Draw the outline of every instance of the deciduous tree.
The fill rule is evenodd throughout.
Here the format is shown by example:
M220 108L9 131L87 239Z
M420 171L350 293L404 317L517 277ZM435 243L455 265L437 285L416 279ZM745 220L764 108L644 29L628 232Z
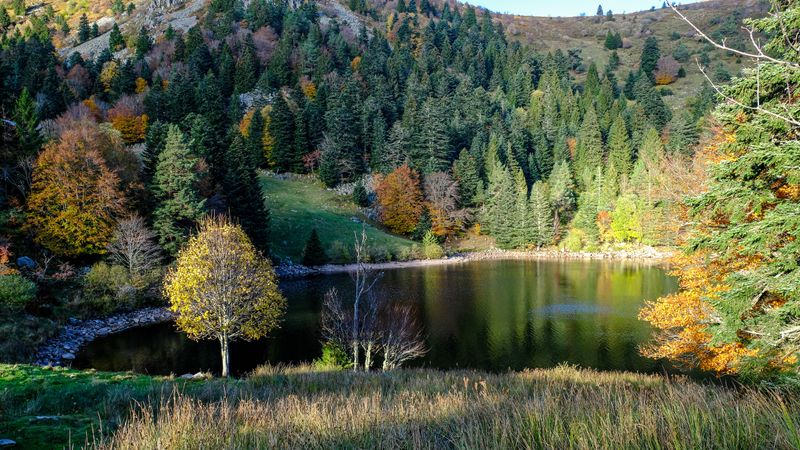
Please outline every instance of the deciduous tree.
M223 217L211 217L203 221L198 232L179 253L176 264L165 279L164 294L169 301L171 310L177 314L176 323L191 339L217 339L220 343L222 362L222 377L230 375L230 342L238 340L254 340L265 336L278 325L284 313L286 302L278 289L277 278L270 262L258 252L242 229Z

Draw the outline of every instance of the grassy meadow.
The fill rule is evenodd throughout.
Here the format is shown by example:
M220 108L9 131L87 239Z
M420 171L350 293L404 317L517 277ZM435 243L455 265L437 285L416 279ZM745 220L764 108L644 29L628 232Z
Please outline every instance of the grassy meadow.
M308 178L298 177L287 179L270 176L262 176L262 183L270 215L271 251L280 259L289 258L296 263L301 262L304 247L312 229L316 228L328 256L332 262L339 263L351 262L354 233L361 233L362 224L366 225L369 246L374 260L406 259L411 256L413 241L392 235L377 228L364 216L350 198L325 189L319 181Z
M246 378L235 380L212 379L188 381L174 378L6 365L0 367L0 437L15 439L21 448L60 448L66 446L108 449L159 448L164 449L223 448L504 448L643 449L764 448L787 449L800 447L800 401L780 392L702 384L683 378L585 370L568 367L497 374L472 371L403 370L387 374L322 371L309 367L262 367Z

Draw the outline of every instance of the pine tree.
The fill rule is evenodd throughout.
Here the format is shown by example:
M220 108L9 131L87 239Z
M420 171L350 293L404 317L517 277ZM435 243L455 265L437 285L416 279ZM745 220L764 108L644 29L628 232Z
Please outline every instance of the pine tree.
M252 118L249 125L246 141L247 153L250 160L250 165L254 168L262 167L266 165L263 146L263 142L265 122L261 110L256 108L253 112Z
M550 202L548 188L544 182L539 181L533 185L531 190L529 207L531 234L531 242L538 248L552 244L555 235L554 222L554 212Z
M154 230L158 235L161 246L171 255L176 254L180 247L187 239L190 233L204 214L205 200L200 197L196 188L199 178L196 168L198 160L191 153L185 142L183 134L177 126L170 124L163 150L159 153L152 189L156 203L153 226Z
M512 248L515 243L514 238L515 231L513 214L509 214L509 208L516 203L517 195L513 178L508 168L498 161L494 163L494 167L489 173L488 197L485 221L490 235L494 237L498 246L502 248Z
M79 21L78 38L79 42L82 43L88 41L91 37L91 29L86 14L82 14Z
M660 49L656 38L652 36L645 40L640 62L640 71L649 79L651 83L655 83L655 77L654 73L661 55Z
M692 155L694 152L694 147L698 144L699 138L699 131L696 123L690 113L684 113L676 120L672 124L670 128L668 148L671 152L686 155Z
M369 200L369 196L367 192L362 179L361 179L355 184L352 195L353 202L357 205L361 207L368 207L370 202Z
M6 30L9 26L11 24L11 20L5 7L4 6L0 6L0 32L2 32Z
M26 157L35 157L43 144L43 140L38 130L39 120L36 105L27 88L23 88L16 102L12 116L16 125L15 130L17 141L18 154L16 159L20 160Z
M118 25L115 23L112 28L109 38L109 46L112 51L116 51L125 48L125 41L122 35Z
M575 171L578 178L579 185L586 187L598 167L601 167L604 153L602 136L594 109L590 108L587 112L578 134L575 163Z
M518 168L513 172L513 178L516 199L513 213L511 214L513 223L512 246L518 248L525 248L528 244L532 242L532 230L529 209L529 199L527 182L522 170Z
M568 161L564 160L557 164L554 168L549 180L549 200L553 210L553 216L554 234L556 237L560 236L561 226L570 221L576 204L576 191L570 167Z
M252 35L249 35L249 39L244 46L242 53L236 65L234 85L234 91L237 93L243 93L250 92L255 86L258 79L258 63L253 48Z
M174 255L186 240L194 227L203 215L205 207L205 200L201 199L197 191L199 176L197 172L197 160L186 145L183 134L177 126L170 124L163 150L159 155L152 187L153 195L156 201L156 207L153 213L153 228L159 237L159 243L169 254Z
M150 50L152 46L152 42L151 38L144 27L141 27L135 43L136 55L136 59L142 59Z
M629 140L627 127L624 119L618 115L611 127L608 138L608 146L609 152L608 156L607 167L614 167L617 173L621 175L625 175L629 174L632 168L632 151Z
M474 205L474 201L479 188L482 183L479 172L478 163L473 155L467 149L463 149L458 158L453 165L453 177L458 182L460 205L465 207Z
M313 228L304 248L303 255L302 264L306 266L317 266L322 265L328 262L328 258L325 252L317 232L316 228Z
M274 141L272 151L272 162L277 170L288 172L296 171L301 167L302 162L295 152L294 143L295 138L294 133L295 120L291 111L288 105L282 96L278 95L274 103L270 114L269 133Z
M251 158L242 134L236 133L232 141L225 158L226 172L223 184L226 203L231 215L236 219L259 250L267 253L269 244L269 213L265 206L262 190L255 167L251 163Z

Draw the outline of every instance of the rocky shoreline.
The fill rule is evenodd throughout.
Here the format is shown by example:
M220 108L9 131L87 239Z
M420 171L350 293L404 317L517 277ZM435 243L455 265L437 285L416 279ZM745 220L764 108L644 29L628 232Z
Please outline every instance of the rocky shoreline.
M34 359L34 364L42 366L70 366L80 348L97 338L142 326L170 321L174 319L174 314L165 308L147 308L136 311L115 315L100 319L79 320L71 318L57 336L40 347Z
M672 250L652 247L638 247L633 249L623 250L614 250L599 252L571 252L558 250L524 251L510 251L495 249L471 253L464 253L452 255L441 259L429 260L396 261L365 264L370 269L379 270L446 265L491 260L593 260L630 261L662 263L673 255ZM301 278L310 276L352 272L358 267L354 264L330 264L321 266L311 267L286 262L276 267L276 272L281 279Z

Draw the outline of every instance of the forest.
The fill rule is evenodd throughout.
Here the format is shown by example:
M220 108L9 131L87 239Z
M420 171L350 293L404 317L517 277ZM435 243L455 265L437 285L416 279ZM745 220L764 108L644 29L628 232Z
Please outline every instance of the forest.
M396 370L431 351L425 337L433 331L414 306L382 297L392 285L377 268L384 264L507 255L525 259L607 258L640 254L672 254L666 268L678 287L639 298L638 318L652 329L651 337L628 352L667 365L678 374L688 370L746 386L755 401L751 414L781 437L774 447L797 446L796 420L765 416L761 388L776 388L787 417L800 407L795 398L800 350L800 246L800 146L796 140L800 122L795 90L800 79L800 2L789 0L750 2L730 12L712 2L696 8L667 4L642 13L620 14L600 6L592 17L548 19L553 28L583 26L585 46L565 47L529 37L523 20L452 0L316 0L104 1L85 7L69 2L36 3L0 0L0 364L9 379L38 376L42 350L71 325L154 309L170 310L178 329L191 339L219 341L223 379L232 374L229 341L259 341L292 321L294 293L284 288L291 277L348 262L353 287L334 286L314 297L321 356L307 368L257 368L241 391L260 397L261 378L299 377L304 387L315 371L384 369L417 384L428 373ZM93 446L136 442L135 433L149 436L144 411L117 435L101 437ZM607 429L593 447L676 443L657 433L641 441L617 441ZM11 427L2 404L29 395L0 379L0 425ZM543 375L536 383L559 383L607 376L578 371ZM168 406L173 414L193 409L194 393L179 392ZM507 441L465 441L457 447L518 447L528 436ZM705 386L698 388L733 415L736 400ZM321 447L377 445L352 436L316 443ZM470 411L468 421L481 437L490 435L481 412ZM556 442L533 423L535 446L551 447ZM67 346L54 352L69 366L80 349ZM412 440L392 425L391 449ZM655 27L668 16L682 25L667 34ZM630 383L661 390L657 374ZM523 410L493 412L512 423ZM132 399L144 397L140 380L130 385ZM619 388L620 408L630 409L628 391ZM670 390L661 394L680 404L691 401ZM516 382L491 376L496 384L519 389ZM746 439L719 446L760 445ZM289 438L281 446L303 445Z

